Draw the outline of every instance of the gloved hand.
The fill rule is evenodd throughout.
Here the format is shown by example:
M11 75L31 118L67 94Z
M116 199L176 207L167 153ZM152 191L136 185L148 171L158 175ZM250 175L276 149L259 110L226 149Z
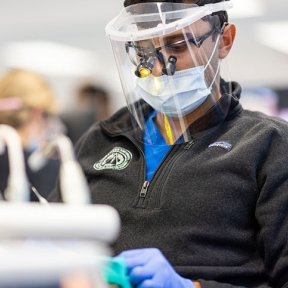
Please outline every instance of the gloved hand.
M138 249L125 251L121 253L118 257L122 257L127 266L127 270L130 281L134 287L141 288L193 288L195 287L192 280L186 279L177 274L171 265L159 250L154 248L146 248L144 249Z

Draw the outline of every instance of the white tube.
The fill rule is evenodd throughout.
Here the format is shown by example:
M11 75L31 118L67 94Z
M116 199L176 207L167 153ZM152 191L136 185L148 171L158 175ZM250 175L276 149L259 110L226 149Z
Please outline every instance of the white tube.
M120 229L120 217L115 209L107 205L70 205L49 203L51 205L40 205L37 203L14 203L0 202L0 238L19 238L62 239L79 239L94 240L106 243L110 243L117 239Z

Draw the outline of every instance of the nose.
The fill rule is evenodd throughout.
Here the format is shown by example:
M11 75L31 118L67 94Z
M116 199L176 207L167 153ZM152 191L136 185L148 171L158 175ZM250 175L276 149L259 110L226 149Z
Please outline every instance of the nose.
M152 70L152 74L154 77L158 77L162 75L163 74L162 72L163 66L160 62L158 58L157 60L156 58L155 63Z

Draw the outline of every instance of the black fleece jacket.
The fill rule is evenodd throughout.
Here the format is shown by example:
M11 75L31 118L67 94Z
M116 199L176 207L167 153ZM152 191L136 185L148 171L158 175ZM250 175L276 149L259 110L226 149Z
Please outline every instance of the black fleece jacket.
M205 116L192 125L191 130L193 141L185 144L175 145L168 154L154 175L147 189L142 187L145 180L145 160L142 145L133 138L134 131L131 125L128 111L125 107L107 121L95 125L82 138L77 147L77 156L88 180L92 195L93 203L113 205L118 211L122 221L122 228L120 236L113 247L116 254L123 250L135 248L156 247L160 249L175 268L178 273L185 277L200 281L203 287L288 287L288 124L284 121L260 113L243 110L239 102L241 88L237 83L230 83L234 91L232 95L224 94L217 105ZM113 166L113 155L126 162L121 166ZM60 194L56 194L51 198L55 201L61 200ZM108 154L113 150L118 152Z

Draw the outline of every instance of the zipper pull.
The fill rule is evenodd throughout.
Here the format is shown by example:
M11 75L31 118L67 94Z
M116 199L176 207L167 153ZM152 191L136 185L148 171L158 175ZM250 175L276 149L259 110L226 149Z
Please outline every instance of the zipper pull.
M141 189L140 196L141 198L145 198L146 196L149 185L150 184L149 181L145 181L143 184L142 188Z

